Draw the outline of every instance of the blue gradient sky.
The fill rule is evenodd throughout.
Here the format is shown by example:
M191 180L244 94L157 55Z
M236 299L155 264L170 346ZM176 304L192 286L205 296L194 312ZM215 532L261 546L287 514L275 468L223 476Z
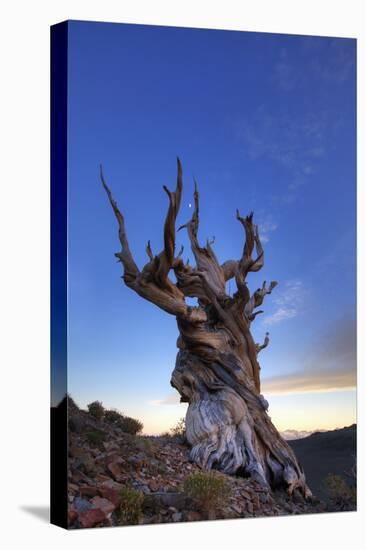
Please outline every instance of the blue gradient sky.
M150 238L154 253L161 251L167 199L161 185L174 186L177 153L183 162L184 193L178 225L190 218L194 176L198 181L201 198L200 239L216 236L215 250L221 261L241 256L243 232L234 215L238 206L243 214L253 210L265 244L266 264L262 271L247 280L252 291L264 280L278 279L279 285L264 303L265 313L251 325L257 342L269 329L271 344L261 355L263 391L270 401L270 414L279 429L306 429L339 427L355 421L355 67L356 44L355 40L95 23L70 22L69 31L69 392L82 407L95 398L143 421L147 433L158 433L169 427L186 412L168 382L175 362L177 330L175 319L134 294L120 280L121 270L113 255L119 248L116 223L98 179L99 163L125 217L130 244L139 267L146 263L145 245ZM186 235L179 233L176 245L185 244L184 258L190 255Z

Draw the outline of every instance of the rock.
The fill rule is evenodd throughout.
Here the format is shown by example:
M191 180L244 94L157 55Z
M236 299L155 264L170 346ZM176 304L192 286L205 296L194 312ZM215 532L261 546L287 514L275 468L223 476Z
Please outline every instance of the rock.
M199 512L193 511L189 511L185 513L185 520L188 521L198 521L202 520L202 516Z
M132 456L130 456L127 460L128 463L134 467L136 471L138 471L146 465L147 465L145 458L145 456L140 453L139 454Z
M121 499L120 494L120 490L115 489L106 487L102 488L100 488L99 491L102 497L110 501L117 507L119 506Z
M116 442L112 441L113 442L103 442L103 445L106 451L117 451L119 450L119 446Z
M93 497L97 495L98 495L98 488L94 486L84 485L82 486L80 486L79 491L81 496L86 496Z
M153 494L148 494L144 496L143 507L144 510L149 513L153 513L155 516L160 511L161 507L161 502L159 498L156 498L156 494L152 493Z
M111 478L109 476L102 474L98 474L95 476L95 480L99 482L109 481Z
M69 525L73 525L76 520L78 516L78 513L73 508L69 508L68 513L68 523Z
M120 490L124 487L121 484L110 478L109 478L105 481L104 481L101 483L99 488L110 488L118 490Z
M243 513L242 509L236 504L232 504L231 507L231 509L235 512L240 515L241 514Z
M86 482L84 483L88 484L92 485L93 483L91 479L83 472L81 470L73 469L72 474L72 482L77 483L81 481Z
M97 524L101 523L106 519L105 513L100 509L95 508L79 513L78 518L80 525L85 528L89 528L93 527Z
M86 511L92 508L92 506L89 501L80 497L75 497L73 503L73 508L79 513Z
M153 479L148 484L149 489L154 492L159 490L160 486L160 485L157 481Z
M99 488L99 492L101 496L111 501L115 506L119 506L121 498L120 493L123 487L122 485L111 479L102 482Z
M113 476L117 481L121 479L122 473L122 471L120 465L116 462L112 462L107 465L108 470L112 473Z
M78 447L74 445L73 445L69 447L69 455L72 457L81 457L85 455L85 449L81 448L83 447Z
M187 504L188 499L183 493L175 492L160 492L154 494L160 501L162 505L167 507L172 506L177 509L183 509Z
M114 503L109 500L105 498L102 498L98 496L95 496L95 497L91 499L91 502L95 508L101 509L105 514L107 516L115 510L116 506Z
M182 521L183 514L180 512L175 512L172 516L172 521L174 522L178 522Z
M84 421L79 417L81 416L72 415L74 416L69 416L68 424L70 432L80 433L82 432L85 425Z

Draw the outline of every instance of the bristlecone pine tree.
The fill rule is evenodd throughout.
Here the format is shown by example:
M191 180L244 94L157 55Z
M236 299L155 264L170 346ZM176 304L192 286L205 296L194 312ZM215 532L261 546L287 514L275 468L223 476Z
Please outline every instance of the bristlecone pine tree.
M266 295L271 293L277 283L273 280L267 287L266 282L251 295L246 282L247 274L261 270L264 264L264 254L257 227L253 222L253 212L244 218L236 211L236 218L244 228L245 242L241 258L220 264L209 241L202 247L198 239L199 217L199 194L195 183L193 214L189 222L179 228L187 230L196 266L183 262L182 251L175 253L176 221L181 201L183 185L181 162L177 158L177 184L174 192L163 186L170 201L164 227L164 249L155 256L148 241L146 249L149 260L141 271L137 266L129 247L124 218L105 181L101 169L101 180L118 222L121 251L115 254L123 266L123 279L126 285L143 298L176 317L179 334L177 345L179 350L170 383L180 393L181 401L189 404L186 416L186 436L191 447L190 458L205 470L217 469L228 474L241 474L254 479L267 488L284 487L291 495L296 488L306 497L312 495L305 482L304 472L292 450L273 425L267 413L268 403L261 394L258 353L269 344L268 333L262 346L254 342L250 328ZM234 278L238 289L231 297L226 290L226 283ZM188 306L186 297L197 297L198 307ZM169 271L175 272L176 284L169 277Z

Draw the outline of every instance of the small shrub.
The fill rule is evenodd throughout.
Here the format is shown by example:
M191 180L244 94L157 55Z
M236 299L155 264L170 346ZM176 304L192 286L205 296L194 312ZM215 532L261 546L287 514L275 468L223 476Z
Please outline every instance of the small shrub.
M142 511L142 507L144 499L144 495L140 492L132 488L126 487L121 490L120 495L120 505L118 511L119 519L122 524L129 525L138 524L141 517Z
M186 435L186 431L185 418L181 418L177 423L176 425L171 428L170 433L174 438L181 439L179 440L185 441Z
M135 441L135 447L136 447L147 455L149 456L153 456L154 455L156 451L156 447L153 442L149 439L145 437L141 436L139 436Z
M95 401L87 405L89 413L95 418L98 420L102 420L104 413L104 408L101 402L97 401Z
M78 406L73 399L69 393L67 393L66 396L67 398L68 408L74 410L79 411L79 407Z
M121 413L115 409L104 410L104 420L109 423L113 423L115 424L119 423L122 417Z
M119 426L123 432L133 435L137 435L136 434L141 432L143 428L143 424L138 420L130 417L123 416L122 415L119 424Z
M96 431L90 431L86 433L86 437L88 442L92 445L96 446L100 446L105 439L105 434L104 432L95 430Z
M215 472L198 472L188 476L184 482L184 492L195 501L199 508L205 511L215 510L220 505L224 505L229 497L230 495L230 487L224 477Z
M168 431L162 432L159 437L166 439L175 440L181 443L187 442L186 441L186 431L185 420L186 419L182 418Z
M324 487L327 492L332 503L337 509L344 510L350 510L355 509L356 505L356 487L349 486L346 482L341 476L337 475L329 474L324 481Z

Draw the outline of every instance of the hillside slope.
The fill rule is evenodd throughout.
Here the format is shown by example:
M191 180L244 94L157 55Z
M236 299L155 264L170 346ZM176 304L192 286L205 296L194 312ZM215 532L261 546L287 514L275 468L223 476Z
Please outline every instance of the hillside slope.
M189 450L180 437L164 436L157 437L134 435L125 432L116 424L103 419L98 420L89 413L78 408L73 401L69 401L69 443L68 476L69 528L113 526L139 523L143 524L266 516L312 513L331 511L325 503L316 498L306 501L297 493L290 497L282 490L270 492L251 479L217 473L213 474L224 480L228 494L219 498L215 507L205 512L190 495L185 492L185 483L192 475L201 472L200 468L189 461ZM306 458L306 445L298 455ZM317 441L315 433L312 441Z
M289 441L297 456L305 470L307 482L314 494L327 501L327 494L324 488L323 481L329 473L342 476L348 483L350 479L348 475L355 463L357 430L356 425L354 424L350 426L326 432L316 432L306 438Z

